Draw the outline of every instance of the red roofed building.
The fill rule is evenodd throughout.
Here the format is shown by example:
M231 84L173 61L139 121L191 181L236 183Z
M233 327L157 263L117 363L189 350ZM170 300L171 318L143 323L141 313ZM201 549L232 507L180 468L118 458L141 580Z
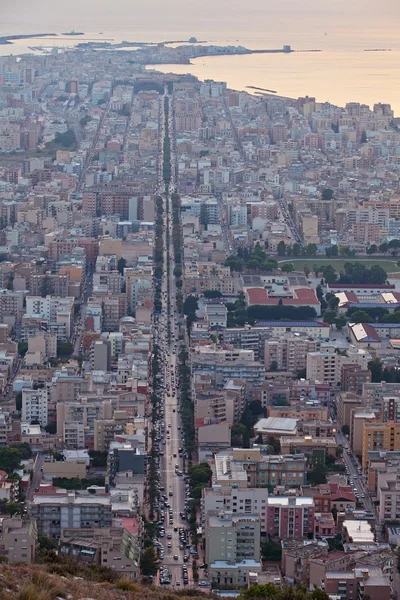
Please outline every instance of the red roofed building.
M355 508L356 504L356 498L352 490L351 486L346 486L335 483L329 484L321 484L315 487L307 486L302 486L302 492L304 496L311 497L313 498L315 505L315 511L322 513L330 512L332 508L336 508L338 512L343 512L348 507Z
M270 296L269 291L261 287L254 287L250 288L244 288L246 303L249 306L254 305L275 306L281 304L284 306L312 306L316 311L317 315L321 315L321 310L320 303L313 289L305 287L306 288L294 288L289 291L282 293L287 297L281 297L277 295Z

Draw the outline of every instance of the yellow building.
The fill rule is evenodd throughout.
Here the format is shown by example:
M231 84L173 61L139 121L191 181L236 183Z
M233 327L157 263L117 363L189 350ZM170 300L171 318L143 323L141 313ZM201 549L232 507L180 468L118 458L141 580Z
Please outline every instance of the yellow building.
M368 456L369 451L377 450L400 451L400 423L390 422L383 423L377 422L367 423L369 422L364 422L363 428L362 451L362 462L363 466L367 464Z

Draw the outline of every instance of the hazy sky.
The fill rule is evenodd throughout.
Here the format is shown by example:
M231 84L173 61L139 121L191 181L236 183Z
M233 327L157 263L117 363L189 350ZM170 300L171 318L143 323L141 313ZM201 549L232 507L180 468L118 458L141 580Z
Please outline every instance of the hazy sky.
M228 35L240 36L241 32L251 30L257 38L264 32L266 36L278 27L283 34L299 30L312 33L315 28L348 30L358 37L362 33L374 35L373 31L384 28L388 31L397 30L400 23L400 2L396 0L382 0L378 3L374 0L257 0L170 0L84 0L69 0L65 3L54 0L1 0L1 13L0 32L5 33L29 32L33 29L53 29L58 32L67 28L83 28L94 32L100 27L105 30L160 32L195 32L224 37Z

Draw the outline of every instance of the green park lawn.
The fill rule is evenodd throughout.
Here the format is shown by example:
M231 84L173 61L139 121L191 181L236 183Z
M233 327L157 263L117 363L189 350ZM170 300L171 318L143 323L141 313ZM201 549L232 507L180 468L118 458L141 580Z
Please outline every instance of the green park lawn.
M344 264L348 262L352 262L362 263L368 268L374 265L380 265L387 273L400 272L400 268L396 264L397 260L386 259L379 259L341 258L338 259L326 257L306 258L293 258L289 256L285 260L281 260L277 263L279 267L286 263L291 263L294 265L295 271L303 271L304 267L308 266L312 272L314 265L332 265L338 273L344 268Z

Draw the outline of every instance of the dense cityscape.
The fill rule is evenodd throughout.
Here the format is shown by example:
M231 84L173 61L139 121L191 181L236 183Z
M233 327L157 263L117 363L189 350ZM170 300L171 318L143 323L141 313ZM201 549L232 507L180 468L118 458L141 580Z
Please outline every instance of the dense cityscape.
M200 81L190 75L162 74L145 66L195 56L197 46L142 48L133 52L85 44L73 49L0 57L0 559L1 563L74 562L172 592L195 590L227 596L281 598L256 586L305 586L314 600L391 600L399 592L400 496L400 121L386 102L371 107L352 101L342 108L307 96L295 99L260 89L250 93L228 89L224 82Z

